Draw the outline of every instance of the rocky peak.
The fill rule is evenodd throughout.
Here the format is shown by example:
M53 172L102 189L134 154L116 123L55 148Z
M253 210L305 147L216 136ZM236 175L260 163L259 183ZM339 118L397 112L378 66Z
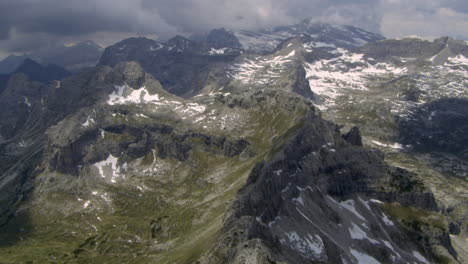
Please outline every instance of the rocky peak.
M350 129L350 130L344 137L345 140L351 144L357 146L362 146L362 136L360 131L358 127L355 126Z
M231 32L226 31L226 29L222 28L220 29L215 29L211 31L208 35L206 40L209 46L214 48L217 49L225 48L225 47L237 49L243 48L236 36Z
M34 69L42 68L42 65L33 60L29 58L26 58L23 62L16 70L16 72L19 72L26 71L29 69Z
M99 45L93 41L91 40L85 40L87 41L80 42L75 45L72 46L79 47L85 47L97 49L102 49L100 50L104 49Z
M154 40L143 37L134 37L132 38L128 38L121 41L110 47L112 47L122 51L130 48L135 47L149 46L157 44L158 42Z
M167 46L170 51L174 50L178 52L183 52L188 51L194 48L195 44L196 43L189 39L179 35L177 35L166 42Z
M0 74L7 74L11 73L21 65L26 58L27 60L28 56L26 55L11 55L0 61Z
M454 39L448 36L445 36L441 37L436 39L435 38L433 42L437 44L448 44L449 41L453 41Z
M314 23L310 18L297 24L276 27L273 29L266 29L255 31L234 31L233 33L239 40L243 48L248 51L259 53L269 53L275 49L282 42L292 37L297 37L303 34L307 34L315 38L317 42L332 44L338 47L349 49L359 47L367 43L385 39L383 36L358 28L350 26L340 26L323 23Z
M136 62L122 62L115 66L114 69L117 73L121 74L123 81L132 87L140 87L143 85L145 77L146 74L141 66Z
M57 65L50 64L46 66L44 66L31 59L27 58L13 73L23 73L29 76L30 80L38 81L44 83L54 80L60 80L71 75L67 70Z

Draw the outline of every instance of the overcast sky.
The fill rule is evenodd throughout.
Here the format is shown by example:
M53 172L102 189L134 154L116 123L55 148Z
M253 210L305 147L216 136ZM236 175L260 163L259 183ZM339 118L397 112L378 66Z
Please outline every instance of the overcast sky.
M414 35L429 37L448 35L458 38L468 39L468 0L463 0L0 0L0 59L7 54L27 52L56 43L70 43L87 39L91 39L104 46L111 44L129 36L146 36L165 39L176 34L186 34L204 32L214 28L224 27L235 29L254 29L294 23L305 18L312 18L318 21L353 25L391 37Z

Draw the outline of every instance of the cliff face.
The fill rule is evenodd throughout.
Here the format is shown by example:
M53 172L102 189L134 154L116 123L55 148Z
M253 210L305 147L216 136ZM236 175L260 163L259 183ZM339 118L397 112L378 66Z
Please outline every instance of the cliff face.
M297 134L280 149L268 160L257 164L250 174L246 184L241 190L225 227L226 234L215 251L222 251L225 256L224 260L207 258L202 261L216 263L225 261L231 263L269 263L274 262L283 263L404 263L421 261L420 252L454 253L449 241L446 227L434 223L430 217L417 220L399 219L398 211L406 210L407 206L416 207L434 217L443 218L435 213L437 206L432 193L408 171L386 165L383 160L383 154L376 150L369 151L345 141L337 131L335 126L316 117L309 117ZM426 262L438 261L439 255L428 255ZM421 243L421 237L425 242Z

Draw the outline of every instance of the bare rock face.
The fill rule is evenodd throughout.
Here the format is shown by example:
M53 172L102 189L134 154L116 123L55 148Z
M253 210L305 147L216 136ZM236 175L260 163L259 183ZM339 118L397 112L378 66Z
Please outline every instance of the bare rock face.
M351 144L357 146L362 146L362 138L361 133L358 127L353 127L344 137L345 140Z
M229 48L237 49L241 49L242 47L241 43L239 41L235 35L231 32L229 32L225 29L224 28L220 28L220 29L211 30L206 39L207 44L212 47L216 49L220 49L228 47Z
M466 133L468 121L468 100L460 98L452 98L448 99L443 99L423 105L411 116L411 120L402 120L400 123L400 135L401 141L407 144L412 144L416 150L424 152L430 152L435 151L442 152L446 152L464 159L468 158L468 137Z
M291 141L287 143L283 150L266 162L260 163L252 171L247 184L241 191L226 226L228 232L223 243L232 246L227 256L249 255L253 254L263 256L252 263L269 263L261 258L288 263L322 262L329 263L359 263L365 259L369 263L405 263L419 260L413 253L418 251L418 240L399 230L397 220L388 218L386 209L379 204L397 202L402 206L412 206L431 211L437 210L437 206L431 193L407 171L387 166L379 153L365 150L342 140L330 124L311 118ZM431 241L423 246L428 249L442 244L453 254L446 230L437 234L429 232L424 235ZM410 232L421 234L420 230ZM426 259L437 258L430 255ZM229 261L234 261L232 257L228 257Z
M233 60L239 53L238 48L224 47L220 47L221 44L226 44L225 41L217 42L210 38L207 43L198 43L180 36L176 36L165 43L160 43L149 39L141 38L134 38L125 40L107 48L106 49L100 61L100 65L107 65L112 67L123 61L136 61L148 72L157 78L162 84L166 90L176 95L184 97L194 96L207 85L211 72L215 71L225 63ZM214 32L215 35L224 34Z

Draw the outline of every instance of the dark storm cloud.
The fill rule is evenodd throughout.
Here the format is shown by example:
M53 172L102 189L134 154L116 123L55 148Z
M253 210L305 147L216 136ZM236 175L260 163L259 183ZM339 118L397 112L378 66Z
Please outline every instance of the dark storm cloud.
M161 0L144 0L143 3L145 7L159 13L159 14L165 21L181 30L190 32L204 30L215 27L223 26L233 28L253 29L253 28L274 26L286 23L293 23L304 18L313 18L317 20L338 23L358 24L366 28L378 30L378 23L381 16L378 11L379 1L371 0L356 0L352 1L338 0L258 0L254 1L248 0L226 1L228 0L199 0L195 1L187 0L176 0L168 2Z
M157 33L164 35L174 34L176 30L161 19L157 12L151 12L143 7L141 1L106 0L19 0L0 0L0 51L7 52L27 52L47 45L51 45L62 42L73 42L98 36L102 39L110 39L106 34L118 40L118 34L125 38L129 35L144 35Z
M13 29L25 33L30 33L45 32L57 35L73 35L90 33L98 31L129 31L133 30L142 31L148 31L152 29L150 24L145 24L147 16L137 1L135 6L132 1L88 0L70 0L66 1L60 0L6 0L0 3L1 16L4 23L0 24L0 32L7 32Z
M0 52L23 52L56 42L71 42L88 38L93 38L105 44L112 40L131 35L157 35L164 38L177 34L197 33L214 28L224 27L238 29L253 29L293 23L305 18L311 18L316 21L354 25L377 32L381 32L392 37L406 34L445 35L468 36L467 27L463 27L467 21L468 7L465 0L288 0L113 0L0 0Z

